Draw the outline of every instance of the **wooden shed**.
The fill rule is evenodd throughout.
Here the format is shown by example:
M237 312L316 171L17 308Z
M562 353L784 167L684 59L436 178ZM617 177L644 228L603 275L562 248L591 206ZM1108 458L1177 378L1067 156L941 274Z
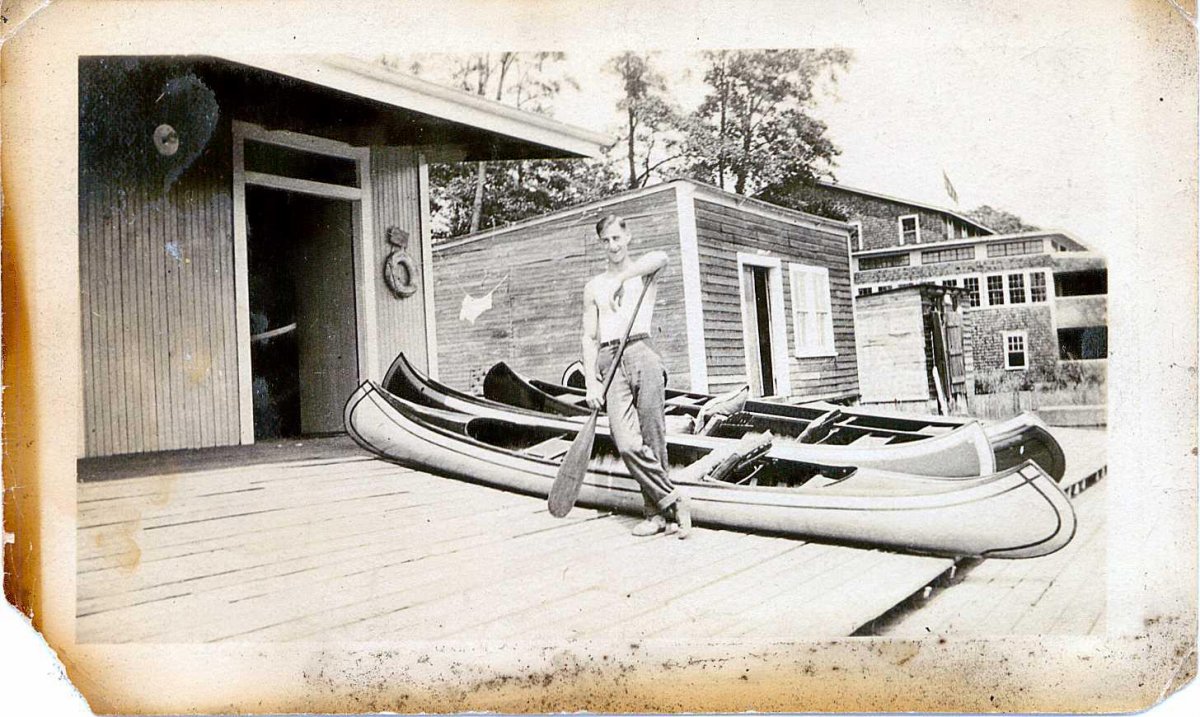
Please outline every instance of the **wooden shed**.
M968 392L973 391L971 348L973 333L970 313L963 311L965 290L949 286L918 284L857 297L855 314L862 404L886 404L896 408L920 412L945 413L965 411Z
M566 366L579 359L583 288L588 278L604 270L606 260L594 228L600 218L610 213L626 218L633 240L630 251L635 256L655 248L667 253L671 261L660 277L653 338L665 361L671 386L713 393L748 383L756 395L798 398L850 398L859 393L850 284L848 225L764 203L693 181L679 180L629 192L434 246L438 363L441 380L470 390L492 364L502 360L531 377L559 380Z
M380 377L389 360L402 349L420 366L434 370L432 293L428 289L430 250L428 161L586 156L596 153L608 138L361 62L342 58L88 57L79 62L79 248L84 456L250 443L259 438L339 431L343 403L360 379Z

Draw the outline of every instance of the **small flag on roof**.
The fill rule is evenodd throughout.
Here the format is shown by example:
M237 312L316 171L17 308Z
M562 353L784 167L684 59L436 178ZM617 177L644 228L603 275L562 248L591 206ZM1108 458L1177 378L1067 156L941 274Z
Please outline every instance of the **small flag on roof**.
M954 202L957 205L959 201L958 195L945 170L943 169L944 186L948 195Z

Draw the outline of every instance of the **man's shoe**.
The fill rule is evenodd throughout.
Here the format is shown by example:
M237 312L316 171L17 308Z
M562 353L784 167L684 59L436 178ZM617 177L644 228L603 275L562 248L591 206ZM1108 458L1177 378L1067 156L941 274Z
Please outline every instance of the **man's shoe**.
M660 515L655 515L642 521L635 526L632 531L632 535L639 537L651 536L657 534L666 530L666 520Z
M678 525L677 537L680 539L686 539L690 534L692 526L690 510L690 503L688 497L680 497L675 503L676 518Z

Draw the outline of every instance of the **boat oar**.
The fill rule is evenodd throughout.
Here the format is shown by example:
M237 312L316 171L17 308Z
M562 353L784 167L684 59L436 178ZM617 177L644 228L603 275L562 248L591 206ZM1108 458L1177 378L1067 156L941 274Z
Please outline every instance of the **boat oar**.
M555 517L565 517L573 507L578 497L592 455L597 421L600 407L592 408L587 420L576 436L570 448L562 460L548 497L548 505L550 514ZM606 397L613 378L619 369L620 362L628 339L644 298L656 274L651 274L646 280L620 342L601 391L602 401Z

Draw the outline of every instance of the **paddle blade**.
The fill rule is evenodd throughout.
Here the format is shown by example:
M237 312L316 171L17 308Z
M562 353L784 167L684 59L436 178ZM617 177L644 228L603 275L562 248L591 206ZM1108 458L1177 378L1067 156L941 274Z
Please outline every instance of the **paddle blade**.
M548 498L549 511L552 516L561 518L567 515L577 500L591 457L594 442L597 419L597 412L593 411L587 421L577 435L571 447L564 457L551 488Z

